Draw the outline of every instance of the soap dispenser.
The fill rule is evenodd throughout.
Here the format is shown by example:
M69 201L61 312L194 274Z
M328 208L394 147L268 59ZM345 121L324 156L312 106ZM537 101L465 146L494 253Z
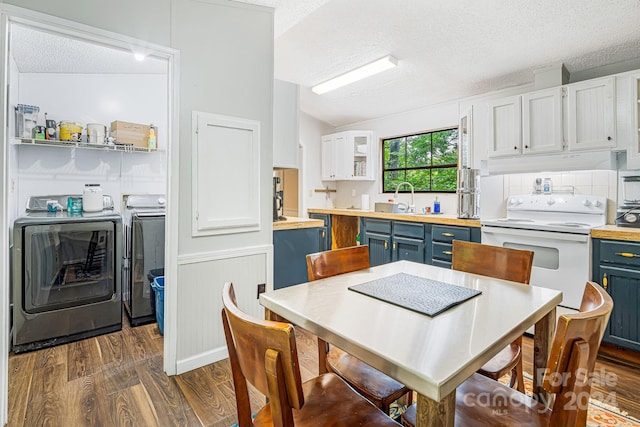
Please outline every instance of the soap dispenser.
M436 214L440 213L440 202L438 200L437 195L434 202L433 213Z

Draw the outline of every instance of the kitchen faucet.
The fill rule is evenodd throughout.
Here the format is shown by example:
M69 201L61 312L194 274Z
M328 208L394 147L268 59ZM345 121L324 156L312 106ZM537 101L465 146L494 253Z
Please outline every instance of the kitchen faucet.
M409 213L413 213L415 212L414 193L414 188L412 184L408 182L405 181L398 184L397 185L395 193L394 198L398 199L398 191L401 185L405 184L409 186L411 190L411 199L407 212Z

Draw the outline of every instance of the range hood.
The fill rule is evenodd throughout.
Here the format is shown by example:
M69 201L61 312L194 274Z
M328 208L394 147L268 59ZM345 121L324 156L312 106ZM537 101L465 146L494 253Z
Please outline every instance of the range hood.
M618 170L618 152L609 150L602 150L600 151L576 152L569 152L561 154L533 155L528 155L516 157L494 158L482 161L481 169L482 175L492 175L508 173L551 171L584 170Z

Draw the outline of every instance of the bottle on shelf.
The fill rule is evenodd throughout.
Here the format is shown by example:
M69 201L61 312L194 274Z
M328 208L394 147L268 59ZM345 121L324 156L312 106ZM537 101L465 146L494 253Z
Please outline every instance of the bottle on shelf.
M156 133L156 129L153 123L151 123L149 128L148 145L148 149L154 150L157 148Z
M546 194L551 194L552 192L552 183L551 178L545 178L544 180L543 189L543 193Z

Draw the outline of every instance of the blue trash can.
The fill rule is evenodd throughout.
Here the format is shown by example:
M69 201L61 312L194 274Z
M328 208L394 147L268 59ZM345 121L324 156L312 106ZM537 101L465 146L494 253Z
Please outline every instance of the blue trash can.
M164 276L157 276L154 280L151 286L155 293L155 309L158 326L161 335L163 335L164 317Z

